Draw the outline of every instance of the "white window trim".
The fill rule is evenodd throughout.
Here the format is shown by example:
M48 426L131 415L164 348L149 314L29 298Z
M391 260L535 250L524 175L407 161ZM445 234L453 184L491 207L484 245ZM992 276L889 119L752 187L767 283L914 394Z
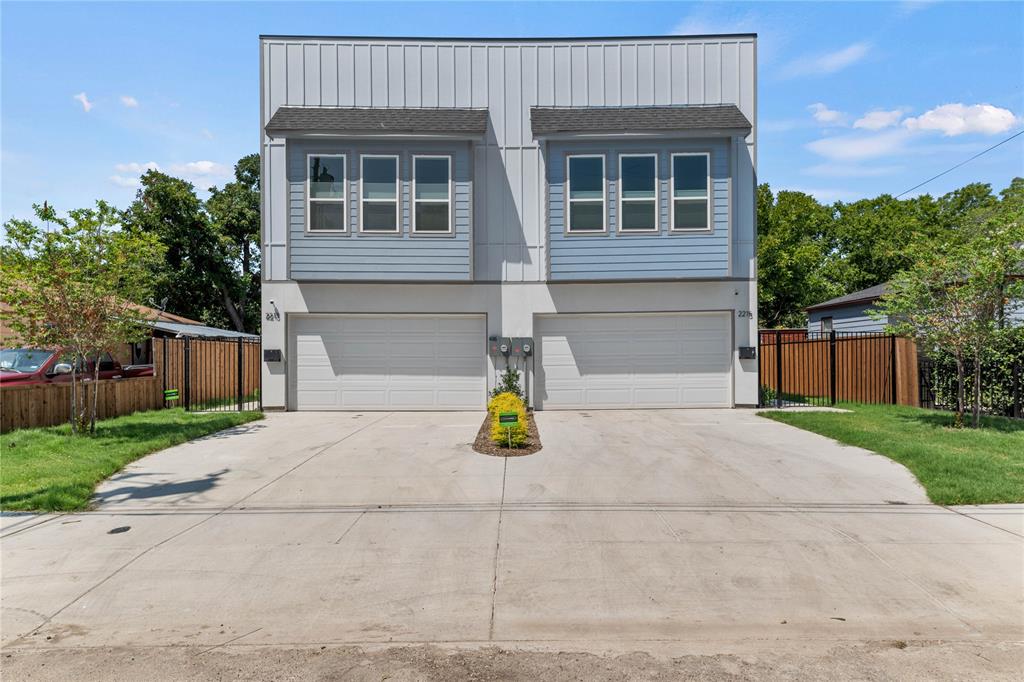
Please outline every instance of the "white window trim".
M670 163L669 193L670 197L669 226L670 232L683 233L709 233L714 231L714 226L712 220L712 180L710 171L711 153L706 151L698 152L680 152L671 154ZM676 228L674 218L677 199L674 194L674 158L684 156L704 156L706 163L706 192L704 198L707 210L706 221L707 225L703 228ZM695 201L701 197L689 197ZM679 200L687 200L681 198Z
M819 319L820 325L820 332L824 334L829 333L834 330L834 316L824 316ZM826 319L828 322L829 329L826 329Z
M583 234L587 235L602 234L606 233L608 220L607 211L607 162L605 154L568 154L566 158L564 199L565 205L565 221L563 235L578 235ZM599 158L602 162L602 199L570 199L570 185L571 160L576 158ZM573 201L581 203L596 203L600 201L602 208L602 228L598 230L571 230L571 209Z
M343 153L307 153L306 157L305 180L306 209L305 232L312 235L333 234L347 234L350 218L347 205L349 199L348 194L349 180L348 176L347 155ZM311 159L315 157L322 158L342 158L344 177L342 183L342 198L311 198L310 169ZM311 229L311 206L312 202L323 203L342 203L344 207L344 229L338 230L317 230Z
M402 229L401 218L401 206L402 202L401 187L401 159L399 154L359 154L359 179L358 186L359 208L359 233L384 235L401 234ZM363 159L381 158L394 159L396 171L395 180L395 199L365 199L363 193L364 170ZM388 203L395 202L396 226L395 230L364 229L364 212L363 207L365 203Z
M410 195L411 203L411 232L419 235L450 235L454 232L453 215L453 164L451 155L443 154L413 154L412 159L412 179ZM448 167L448 194L447 199L416 199L416 163L418 159L445 159ZM444 231L430 230L419 231L416 227L416 203L448 203L448 229Z
M618 205L616 213L617 217L616 226L617 231L624 234L648 234L660 232L660 199L658 167L658 153L627 153L618 155L618 171L617 194ZM650 198L625 198L623 194L622 160L628 158L642 158L649 157L654 159L654 196ZM622 224L622 204L630 202L650 202L654 202L655 211L654 215L655 219L653 228L635 229L623 229Z

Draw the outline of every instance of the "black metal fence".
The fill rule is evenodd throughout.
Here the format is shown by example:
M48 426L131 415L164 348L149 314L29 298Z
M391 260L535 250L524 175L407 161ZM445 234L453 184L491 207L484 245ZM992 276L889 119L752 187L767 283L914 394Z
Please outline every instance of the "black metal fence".
M1024 362L1016 358L1013 362L997 363L982 363L980 375L981 413L1016 418L1024 418L1024 399L1022 395L1022 383L1024 379ZM958 377L956 363L952 357L932 358L921 355L919 359L919 386L920 406L933 409L955 411L958 403ZM964 368L964 409L970 413L973 405L974 363L968 359Z
M167 404L179 405L190 411L241 411L262 409L260 385L261 379L261 340L241 337L225 339L186 338L165 339L162 350L164 391Z

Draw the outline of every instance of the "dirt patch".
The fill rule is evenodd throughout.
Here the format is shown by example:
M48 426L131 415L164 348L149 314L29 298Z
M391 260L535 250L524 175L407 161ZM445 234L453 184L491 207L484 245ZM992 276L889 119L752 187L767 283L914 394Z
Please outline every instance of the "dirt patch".
M643 652L608 655L569 651L545 652L501 648L455 649L432 646L397 646L380 649L339 646L317 646L301 648L250 647L208 649L187 646L135 647L7 649L0 661L5 679L45 681L156 680L220 681L242 679L254 682L296 680L410 681L489 680L542 680L557 682L641 680L788 681L794 679L829 682L839 679L913 682L946 679L1018 680L1022 660L1020 645L1006 643L914 642L904 649L868 643L836 646L825 652L806 653L799 644L790 643L774 653L653 656Z
M516 457L534 454L542 449L542 445L533 412L527 412L528 433L527 440L523 447L515 448L510 448L498 446L490 439L491 417L488 412L479 430L473 445L475 451L482 454L499 457Z

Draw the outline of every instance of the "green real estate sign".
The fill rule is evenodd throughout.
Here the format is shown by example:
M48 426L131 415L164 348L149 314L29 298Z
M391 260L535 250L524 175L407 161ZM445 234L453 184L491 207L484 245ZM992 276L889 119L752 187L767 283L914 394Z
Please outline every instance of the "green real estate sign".
M499 424L510 426L518 424L519 420L518 412L504 412L499 414Z
M165 401L173 401L179 399L179 389L169 389L164 391L164 397Z

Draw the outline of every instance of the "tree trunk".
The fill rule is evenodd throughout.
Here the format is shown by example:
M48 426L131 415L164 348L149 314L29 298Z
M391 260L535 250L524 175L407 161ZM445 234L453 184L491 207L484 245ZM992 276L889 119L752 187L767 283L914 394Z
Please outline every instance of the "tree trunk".
M223 283L219 283L219 287L221 291L224 306L237 332L244 332L244 322L239 314L236 306L229 294L227 288Z
M72 363L70 398L70 411L69 418L72 435L77 433L78 410L77 399L77 378L76 365Z
M974 355L973 390L973 421L975 429L980 427L981 401L981 357L980 350L976 349Z
M99 371L101 355L97 354L94 364L92 394L89 429L90 434L95 433L95 428L97 412L98 394Z
M955 421L956 428L963 428L963 421L965 398L965 371L962 353L959 349L956 353L957 375L957 401Z

